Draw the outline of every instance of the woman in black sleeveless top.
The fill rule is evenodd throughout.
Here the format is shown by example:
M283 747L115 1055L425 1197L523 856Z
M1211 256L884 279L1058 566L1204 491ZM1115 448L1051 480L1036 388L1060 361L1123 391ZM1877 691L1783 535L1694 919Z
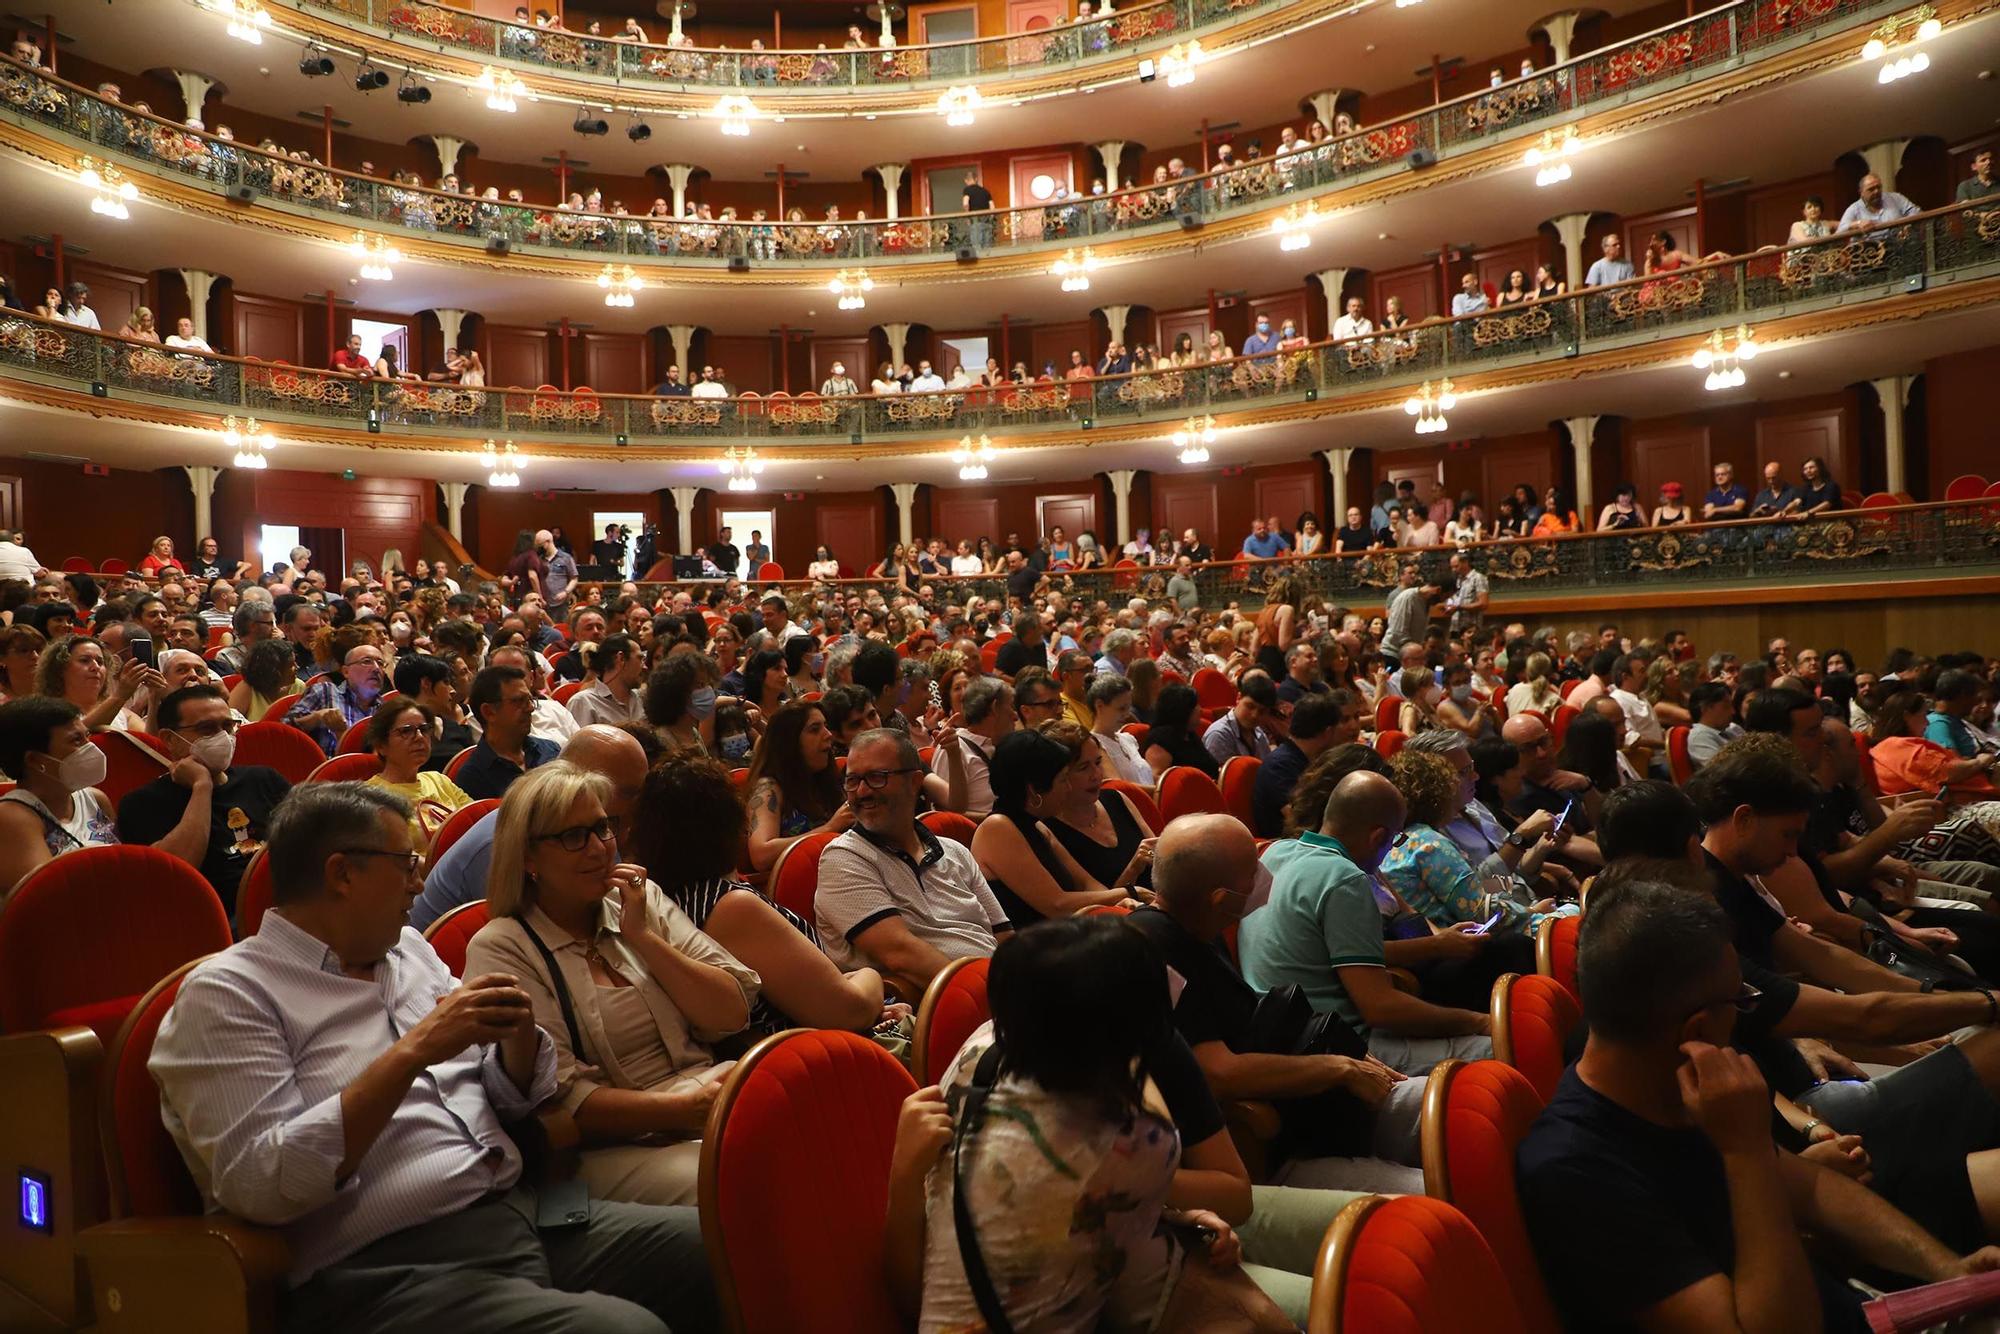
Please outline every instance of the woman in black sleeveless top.
M972 844L973 855L1007 918L1016 929L1047 918L1068 916L1096 904L1118 904L1131 896L1124 890L1111 888L1085 870L1052 833L1056 810L1073 804L1083 787L1094 793L1102 777L1094 742L1081 746L1066 744L1038 731L1019 731L1002 738L995 748L990 770L995 810L979 827ZM1059 725L1088 738L1074 722Z
M1192 687L1181 683L1170 683L1162 688L1154 707L1154 721L1140 740L1140 752L1158 778L1169 768L1180 765L1198 768L1212 778L1219 779L1219 767L1198 736L1198 695Z

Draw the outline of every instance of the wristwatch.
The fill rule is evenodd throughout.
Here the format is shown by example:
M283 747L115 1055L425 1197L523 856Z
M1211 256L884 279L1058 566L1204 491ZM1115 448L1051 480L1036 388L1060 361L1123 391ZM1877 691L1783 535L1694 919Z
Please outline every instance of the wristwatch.
M1534 840L1517 832L1507 835L1504 841L1506 845L1524 851L1533 846Z

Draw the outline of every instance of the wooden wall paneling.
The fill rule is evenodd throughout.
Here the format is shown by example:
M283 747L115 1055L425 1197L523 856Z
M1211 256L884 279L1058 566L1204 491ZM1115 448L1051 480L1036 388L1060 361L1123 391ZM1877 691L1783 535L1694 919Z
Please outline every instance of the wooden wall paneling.
M1479 466L1479 496L1482 512L1489 521L1494 517L1499 499L1512 493L1514 487L1524 483L1532 487L1538 497L1559 478L1559 458L1555 442L1551 439L1539 445L1525 443L1490 449L1475 445Z
M1040 536L1047 537L1055 527L1062 527L1066 537L1072 541L1081 532L1088 530L1103 538L1098 522L1098 495L1094 492L1057 495L1046 495L1037 497L1037 518Z
M1650 508L1658 504L1660 486L1669 481L1679 481L1684 489L1683 504L1691 506L1698 517L1701 499L1709 488L1712 451L1709 427L1702 425L1670 424L1655 425L1641 421L1628 424L1630 480L1635 484L1637 503ZM1600 503L1611 499L1607 484L1615 486L1617 478L1599 481ZM1754 487L1757 480L1753 478L1744 483Z
M847 374L865 392L874 373L874 367L869 364L869 342L866 336L849 338L815 338L810 343L811 388L814 392L831 374L831 365L838 360Z
M240 293L232 296L234 354L264 359L302 365L304 340L304 309L297 303Z
M649 341L644 334L618 334L586 332L582 335L583 346L581 386L586 385L600 393L645 394L653 383L649 373Z
M997 543L1004 539L1000 531L999 500L990 494L973 494L933 491L931 534L945 540L954 551L959 540L975 542L982 536L990 538Z
M1743 479L1753 490L1762 483L1762 466L1774 461L1781 464L1786 483L1797 486L1802 480L1802 464L1808 457L1822 457L1831 475L1844 488L1855 489L1855 474L1849 466L1857 452L1848 446L1853 436L1852 413L1840 406L1773 413L1759 417L1756 424L1756 477Z
M1094 337L1090 321L1086 319L1058 324L1032 326L1028 331L1029 370L1038 377L1046 364L1053 363L1058 379L1065 374L1070 364L1071 350L1082 352L1086 364L1094 364L1096 350L1093 346ZM1016 336L1015 347L1021 346Z
M1535 268L1546 259L1541 238L1534 237L1474 253L1474 272L1490 297L1504 290L1508 274L1515 269L1522 271L1525 290L1533 291Z
M1655 232L1666 231L1673 237L1676 247L1697 259L1701 253L1695 236L1696 218L1694 207L1689 206L1649 214L1630 216L1622 220L1626 257L1632 261L1636 270L1643 270L1644 257L1649 239Z
M134 310L142 305L152 309L157 319L159 311L151 275L82 260L66 265L66 279L83 281L90 289L88 304L97 313L101 327L106 333L116 333L126 322ZM174 331L170 325L158 330L163 338ZM26 302L31 306L39 300L36 296Z
M1288 472L1256 477L1252 489L1256 517L1278 517L1281 531L1289 534L1296 529L1299 516L1305 512L1314 513L1324 531L1326 525L1315 474L1322 471L1314 468L1313 472Z
M1822 201L1823 215L1830 221L1837 221L1844 208L1841 179L1835 172L1830 171L1748 191L1744 202L1746 237L1749 247L1783 246L1787 241L1792 223L1803 218L1803 200L1810 195L1817 195Z
M1425 499L1429 494L1428 482L1442 480L1442 449L1420 450L1380 451L1376 457L1375 482L1398 485L1406 478L1416 480L1418 499Z
M1281 327L1285 319L1293 320L1297 328L1303 331L1307 326L1307 292L1301 287L1297 289L1249 299L1250 321L1252 329L1258 316L1269 316L1274 335Z
M422 523L433 516L434 483L425 479L363 477L351 482L331 480L324 474L283 471L257 475L251 513L243 517L242 551L255 551L262 524L342 530L348 560L365 559L379 572L383 551L395 547L408 563L419 549Z
M488 383L495 386L533 389L552 382L551 333L546 329L489 324L486 329Z
M1159 312L1156 318L1156 347L1162 351L1171 351L1182 333L1189 334L1196 349L1204 346L1209 332L1209 313L1206 306Z
M773 372L774 339L764 336L732 336L710 335L702 361L725 372L726 381L739 393L748 392L767 394L783 386ZM795 394L808 387L794 383L789 391ZM691 365L691 371L698 376L700 365Z
M881 560L883 553L883 506L880 499L820 505L815 506L815 530L817 544L828 547L846 571L858 577Z
M1393 295L1401 300L1404 314L1414 322L1443 313L1440 303L1437 266L1431 264L1420 264L1370 275L1370 301L1367 313L1378 324L1386 310L1388 299Z
M1154 526L1156 531L1177 539L1186 529L1193 528L1201 540L1212 546L1219 545L1217 481L1211 476L1161 475L1154 476L1152 487Z

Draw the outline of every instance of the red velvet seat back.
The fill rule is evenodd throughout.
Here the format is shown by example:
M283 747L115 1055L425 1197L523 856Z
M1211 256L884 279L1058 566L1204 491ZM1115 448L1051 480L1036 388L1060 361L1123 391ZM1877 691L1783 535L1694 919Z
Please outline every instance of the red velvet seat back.
M1563 745L1569 725L1582 712L1576 707L1565 703L1558 706L1554 714L1550 727L1551 739L1558 748Z
M814 921L814 902L820 858L825 848L837 835L823 832L804 836L786 848L773 868L770 880L771 893L775 901L788 908L808 922Z
M1580 929L1580 918L1558 918L1553 921L1550 931L1547 968L1541 972L1556 981L1580 1006L1580 993L1577 982L1578 936Z
M303 697L304 691L297 691L280 697L272 702L258 721L281 725L289 710Z
M169 763L163 742L142 733L106 731L93 734L90 742L106 755L107 775L97 786L114 807L133 791L169 773Z
M432 923L425 933L426 939L454 976L463 978L467 951L471 938L489 921L489 909L485 900L475 900L452 909Z
M1160 808L1152 793L1138 784L1122 779L1106 779L1101 788L1106 791L1117 791L1127 796L1155 833L1161 830L1164 824Z
M1224 804L1229 813L1248 826L1252 823L1252 797L1258 772L1261 768L1261 761L1255 757L1239 756L1227 760L1221 770L1220 788Z
M919 1011L913 1070L923 1084L935 1082L969 1037L982 1024L990 1018L987 985L989 961L983 957L956 962L941 973L926 993Z
M1238 693L1235 684L1223 673L1211 667L1202 667L1197 670L1191 684L1203 709L1227 709L1234 705Z
M432 867L471 828L500 805L499 799L489 798L477 800L451 814L433 837L427 853L426 868Z
M1495 1060L1451 1066L1433 1075L1444 1075L1442 1144L1443 1180L1433 1180L1432 1145L1426 1142L1426 1193L1444 1200L1463 1212L1480 1232L1512 1286L1517 1301L1530 1329L1554 1331L1560 1329L1520 1208L1515 1170L1516 1149L1542 1111L1544 1101L1519 1071Z
M262 919L274 900L271 870L266 848L260 848L253 856L245 871L239 884L236 912L237 938L242 939L256 934Z
M941 839L950 839L969 848L978 824L968 816L948 811L930 811L919 817L920 823Z
M1471 1222L1453 1206L1420 1195L1358 1201L1350 1210L1370 1206L1349 1240L1339 1300L1342 1330L1370 1334L1525 1334L1526 1328L1493 1253Z
M363 739L365 735L370 719L364 718L349 726L341 736L335 750L335 756L352 756L366 753Z
M109 1041L135 1001L164 976L187 961L227 948L232 941L226 913L214 890L195 868L169 854L139 844L85 848L56 858L24 877L0 912L0 1034L81 1023Z
M1400 696L1385 695L1375 703L1374 730L1380 732L1395 729L1400 719L1400 711L1403 701Z
M302 732L281 722L251 722L238 729L234 763L238 766L254 765L272 768L293 785L304 781L327 758L316 743Z
M758 1045L733 1071L709 1121L701 1160L700 1209L704 1239L728 1326L745 1334L890 1334L907 1328L884 1281L884 1228L889 1170L899 1106L917 1085L887 1051L855 1033L795 1030Z
M1377 731L1374 749L1384 758L1392 758L1404 748L1408 740L1408 735L1393 727Z
M1690 726L1680 725L1668 729L1666 736L1668 761L1671 778L1676 785L1685 785L1696 770L1689 749Z
M1182 815L1194 813L1228 814L1222 793L1216 782L1199 769L1189 766L1173 766L1163 775L1159 790L1159 809L1162 819L1168 823Z
M307 776L306 782L334 782L365 781L381 771L383 761L372 753L339 754L316 766Z
M1580 1005L1557 980L1531 975L1516 977L1509 991L1508 1020L1511 1042L1511 1064L1525 1076L1543 1102L1553 1097L1567 1063L1563 1049L1570 1033L1581 1020Z
M107 1094L100 1110L114 1217L150 1218L200 1215L204 1201L162 1120L160 1091L146 1067L157 1036L186 976L201 960L187 962L157 983L134 1007L109 1048L106 1064Z

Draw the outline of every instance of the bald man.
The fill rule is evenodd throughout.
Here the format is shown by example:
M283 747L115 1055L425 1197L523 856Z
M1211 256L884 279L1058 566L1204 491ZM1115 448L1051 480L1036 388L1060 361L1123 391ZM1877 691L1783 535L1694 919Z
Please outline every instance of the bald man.
M1273 1101L1285 1121L1284 1149L1291 1162L1278 1178L1284 1185L1421 1194L1418 1138L1424 1081L1411 1080L1370 1056L1355 1032L1329 1017L1330 1036L1323 1035L1300 1054L1259 1051L1251 1028L1262 995L1246 983L1219 942L1227 929L1241 920L1258 874L1256 843L1241 822L1228 815L1199 815L1175 820L1160 836L1153 862L1154 905L1134 912L1128 922L1150 939L1182 983L1172 1015L1218 1098Z
M1558 815L1569 808L1568 828L1581 832L1594 829L1599 798L1587 776L1557 767L1557 748L1546 724L1524 713L1511 718L1503 725L1502 738L1520 750L1524 780L1521 792L1508 803L1509 812L1519 820L1540 809ZM1564 848L1564 858L1591 864L1602 864L1594 846L1573 838Z
M626 829L637 804L648 768L644 749L636 737L616 725L596 724L580 727L560 752L560 758L608 779L613 787L605 806L621 844L629 846ZM423 891L411 907L410 924L420 932L453 908L485 897L493 837L499 812L495 809L476 823L430 868Z
M1298 985L1315 1011L1335 1014L1366 1041L1368 1054L1405 1074L1421 1075L1445 1059L1482 1059L1492 1056L1488 1015L1435 1005L1399 990L1388 975L1382 915L1372 881L1383 857L1401 837L1406 814L1403 799L1387 777L1364 770L1349 774L1333 789L1319 832L1304 832L1288 855L1275 865L1269 901L1242 920L1238 949L1246 982L1259 990ZM1475 940L1472 924L1461 924L1448 934Z

